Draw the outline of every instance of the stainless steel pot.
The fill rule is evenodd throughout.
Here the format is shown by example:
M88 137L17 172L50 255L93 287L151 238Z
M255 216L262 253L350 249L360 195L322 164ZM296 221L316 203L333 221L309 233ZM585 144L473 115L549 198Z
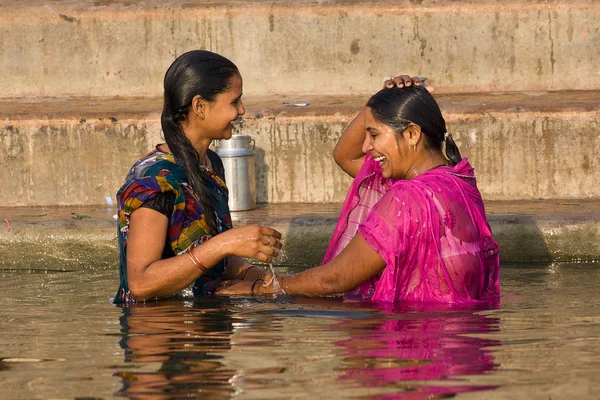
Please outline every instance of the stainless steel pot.
M224 166L226 183L229 190L229 205L230 211L242 211L256 209L256 183L254 151L255 147L254 139L247 135L232 135L232 139L219 141L215 142L216 152L221 158Z

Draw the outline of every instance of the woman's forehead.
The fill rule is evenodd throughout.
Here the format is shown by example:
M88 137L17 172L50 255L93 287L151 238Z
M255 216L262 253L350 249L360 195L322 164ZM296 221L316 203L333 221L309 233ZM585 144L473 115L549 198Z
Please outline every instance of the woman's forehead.
M376 130L382 132L387 132L385 131L393 132L393 129L387 125L375 119L369 107L367 107L365 114L365 130L370 131Z

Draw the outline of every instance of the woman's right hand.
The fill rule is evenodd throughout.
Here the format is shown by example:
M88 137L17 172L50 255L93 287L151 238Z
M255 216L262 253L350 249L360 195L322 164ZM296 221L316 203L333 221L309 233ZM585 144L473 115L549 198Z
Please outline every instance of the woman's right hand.
M384 88L391 88L397 85L399 88L411 86L412 85L419 86L421 85L421 81L420 77L411 77L408 75L401 75L390 78L384 81Z
M392 88L395 86L400 87L398 88L408 87L412 85L419 86L425 86L427 90L431 93L434 89L430 86L423 83L420 77L415 76L411 77L408 75L399 75L391 78L384 81L384 89L388 88Z
M250 225L231 229L216 236L221 240L224 251L227 255L235 255L241 257L257 259L266 263L270 263L280 254L279 250L282 248L281 233L269 227L256 225Z

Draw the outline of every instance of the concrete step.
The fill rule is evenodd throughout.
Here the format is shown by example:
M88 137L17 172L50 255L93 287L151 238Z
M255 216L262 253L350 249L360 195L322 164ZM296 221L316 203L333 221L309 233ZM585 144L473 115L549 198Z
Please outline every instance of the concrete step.
M105 268L116 268L118 257L116 233L115 207L20 207L0 208L0 269L22 269L67 270ZM600 260L600 201L488 201L486 205L488 217L495 237L501 248L501 258L503 262L583 261ZM283 233L285 249L283 255L276 264L283 267L307 267L319 264L328 244L339 214L340 204L312 204L266 205L252 211L232 213L234 225L258 224L271 226Z
M0 184L9 190L0 191L0 203L5 206L66 205L104 204L110 202L132 164L160 142L160 114L162 103L160 98L32 98L0 99L0 137L4 150L0 155ZM547 199L600 199L600 171L597 154L600 147L600 91L567 91L563 92L509 92L462 94L435 94L462 154L476 167L481 192L486 200ZM344 129L369 98L362 95L332 96L248 96L245 102L247 110L245 126L242 131L256 139L257 200L262 203L310 202L323 203L339 203L344 199L351 180L335 164L331 155L334 145ZM309 107L285 107L282 101L311 103Z
M246 92L254 95L311 93L330 94L370 93L388 76L402 72L428 77L431 83L449 93L506 90L600 90L600 70L596 67L600 54L600 8L595 0L380 0L375 1L265 0L222 0L195 2L184 0L151 1L41 0L3 0L0 6L0 84L2 97L39 96L160 96L164 73L176 56L191 49L208 49L229 57L238 65L245 79Z

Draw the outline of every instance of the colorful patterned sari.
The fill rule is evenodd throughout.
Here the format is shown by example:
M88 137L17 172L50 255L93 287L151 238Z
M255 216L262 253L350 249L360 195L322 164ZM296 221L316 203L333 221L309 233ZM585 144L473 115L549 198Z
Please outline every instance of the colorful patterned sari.
M367 154L362 168L351 186L323 263L331 261L358 232L365 240L386 262L385 269L346 295L346 299L372 300L390 302L403 301L466 304L495 299L499 296L499 250L486 219L483 201L477 188L473 169L465 158L454 167L439 167L426 172L411 180L384 180L374 160Z
M124 184L117 193L119 225L118 232L120 256L120 285L114 300L117 304L132 305L136 300L131 296L127 280L127 243L131 213L141 207L143 203L154 199L158 194L172 192L175 198L173 210L169 219L166 241L175 256L189 251L192 245L200 244L212 237L201 206L195 194L191 191L183 168L177 164L172 154L162 152L158 148L135 163L128 174ZM224 232L232 227L228 203L228 190L222 179L211 169L201 164L205 188L211 196L217 219L218 233ZM211 291L224 276L225 259L205 273L188 288L179 293L185 297L201 295Z

